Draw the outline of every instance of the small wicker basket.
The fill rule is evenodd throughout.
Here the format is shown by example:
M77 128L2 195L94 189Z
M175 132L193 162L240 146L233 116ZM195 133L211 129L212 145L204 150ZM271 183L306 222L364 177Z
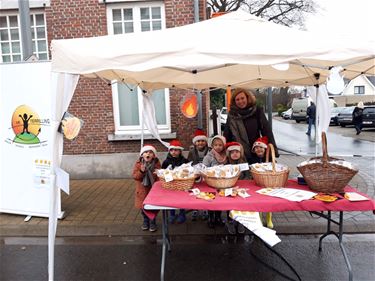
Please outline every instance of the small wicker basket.
M343 192L345 187L349 182L356 174L358 170L342 166L334 163L330 163L330 161L335 160L340 160L340 159L329 157L327 151L327 142L326 135L323 131L322 136L322 144L323 156L311 158L310 160L322 160L318 163L312 163L302 166L297 166L297 168L303 176L305 180L308 185L313 191L329 193Z
M236 183L240 175L240 171L237 175L233 177L227 178L210 177L206 175L202 174L204 179L207 184L208 185L217 189L222 189L229 188L235 186Z
M276 171L275 155L275 151L273 146L270 142L267 147L266 156L266 162L269 162L269 154L271 150L272 162L272 171L266 171L264 172L258 171L252 167L251 169L251 173L254 180L257 185L261 187L272 187L270 188L279 187L285 187L285 186L287 182L290 170L289 168L286 170L280 171Z
M173 179L173 181L166 182L164 177L159 177L160 180L163 188L173 190L182 190L182 191L191 189L193 186L195 181L195 177L194 176L184 179Z

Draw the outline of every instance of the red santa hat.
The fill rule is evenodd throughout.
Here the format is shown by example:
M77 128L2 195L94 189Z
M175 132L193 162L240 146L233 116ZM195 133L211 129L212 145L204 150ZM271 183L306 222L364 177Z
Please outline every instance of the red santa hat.
M268 137L266 136L265 136L258 138L254 143L252 149L253 153L254 152L254 148L257 146L263 147L263 148L267 149L268 141Z
M220 139L223 143L225 147L226 144L226 138L223 136L219 135L215 135L211 140L210 145L212 148L212 143L213 143L215 139Z
M199 140L203 140L207 142L207 137L204 131L200 129L196 129L196 132L195 130L194 136L192 140L193 144L195 144L195 142Z
M174 140L173 140L169 143L169 147L168 150L173 149L177 149L184 150L184 149L180 141L176 139Z
M143 153L147 151L151 151L156 155L157 152L155 147L149 144L145 144L141 149L140 154L141 157Z
M236 150L240 152L241 152L241 144L237 142L230 142L225 145L228 156L230 152Z

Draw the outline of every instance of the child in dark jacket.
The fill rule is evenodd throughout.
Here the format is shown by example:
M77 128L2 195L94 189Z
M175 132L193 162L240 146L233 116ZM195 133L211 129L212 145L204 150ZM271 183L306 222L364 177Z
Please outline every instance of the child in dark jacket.
M163 162L162 165L162 169L166 169L167 167L171 165L172 169L188 162L188 161L182 154L183 149L182 145L180 141L176 139L171 141L169 147L169 151L167 157ZM186 212L184 209L180 209L178 216L176 217L175 210L171 210L170 213L169 222L174 224L175 220L178 223L184 223L186 220Z
M203 162L203 158L205 157L209 150L207 139L207 137L204 131L200 129L197 129L194 134L194 136L192 140L193 144L190 148L189 151L188 158L187 158L189 162L192 162L192 166ZM192 213L192 221L196 221L199 215L199 211L197 210L193 210ZM201 215L202 220L207 220L208 216L208 211L203 211ZM195 182L199 182L201 181L201 177L197 177Z
M136 182L135 199L135 208L140 209L143 217L143 223L141 229L145 231L148 230L152 232L157 231L156 219L150 220L144 212L143 207L143 202L150 190L153 184L157 180L157 176L154 173L155 169L160 169L160 162L156 155L156 149L151 145L144 145L140 152L140 158L136 162L134 166L132 176Z
M242 145L240 143L236 142L231 142L226 144L226 151L228 159L228 160L227 164L238 165L238 164L247 163ZM245 233L245 228L242 224L235 221L229 216L229 210L227 213L227 220L226 225L227 231L231 234L236 234L236 226L237 228L237 232L241 234ZM248 170L243 170L240 175L239 180L248 180L251 178L250 171Z
M254 143L252 148L252 152L253 152L256 154L257 158L256 157L257 163L261 163L266 161L265 156L266 158L266 151L268 144L268 138L265 136L258 138ZM273 213L270 212L266 213L266 223L268 228L273 228L272 215L272 214Z

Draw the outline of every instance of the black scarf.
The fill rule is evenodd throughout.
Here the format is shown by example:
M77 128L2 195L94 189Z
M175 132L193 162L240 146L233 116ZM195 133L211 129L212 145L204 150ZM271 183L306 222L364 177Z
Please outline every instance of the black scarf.
M238 106L232 104L230 108L230 113L229 113L233 118L234 119L242 119L242 120L254 115L256 113L256 109L257 109L256 105L252 106L248 106L245 108L241 109L237 107Z
M155 180L154 179L153 173L155 168L155 166L157 159L155 158L153 159L149 162L145 162L143 158L142 157L141 162L145 168L145 174L143 178L142 184L146 187L151 187L153 184Z

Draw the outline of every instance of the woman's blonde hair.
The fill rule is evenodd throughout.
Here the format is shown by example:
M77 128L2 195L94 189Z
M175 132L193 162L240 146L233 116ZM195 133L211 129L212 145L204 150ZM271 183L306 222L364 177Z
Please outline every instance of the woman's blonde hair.
M241 88L236 88L232 93L231 101L231 105L236 105L235 103L235 99L238 94L243 93L246 95L247 99L247 106L254 106L256 103L256 99L255 95L251 91Z

